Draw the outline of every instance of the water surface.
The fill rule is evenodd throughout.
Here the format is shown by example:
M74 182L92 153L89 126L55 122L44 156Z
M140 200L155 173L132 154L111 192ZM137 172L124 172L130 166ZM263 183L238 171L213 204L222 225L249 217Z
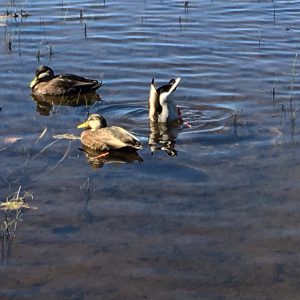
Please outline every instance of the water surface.
M2 199L21 188L34 196L30 203L39 209L24 211L13 239L2 239L2 260L0 280L1 299L189 299L299 299L299 192L298 177L300 170L298 109L299 105L299 1L159 1L65 1L3 1L0 20L1 98L0 150L1 162L0 182ZM52 136L64 133L80 135L76 125L84 120L88 112L104 114L109 124L122 126L133 132L142 140L144 147L137 157L118 156L96 161L83 151L79 140L57 140ZM72 73L104 81L99 91L99 98L70 105L49 101L40 102L32 97L28 86L39 64L49 65L58 73ZM186 123L176 128L159 128L152 131L147 119L147 105L150 83L153 77L161 85L173 78L182 77L175 96ZM154 133L156 144L151 147L147 144ZM6 219L2 211L1 222Z

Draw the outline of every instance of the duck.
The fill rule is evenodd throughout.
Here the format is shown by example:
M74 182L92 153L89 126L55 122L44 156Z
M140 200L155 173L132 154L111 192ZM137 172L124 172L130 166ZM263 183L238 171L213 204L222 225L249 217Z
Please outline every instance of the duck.
M102 115L98 114L91 114L86 121L78 125L77 128L88 128L82 132L80 138L83 145L93 150L103 151L107 151L119 149L136 150L142 149L142 144L139 139L130 133L126 130L120 127L116 126L107 126L107 121Z
M149 103L149 119L151 122L168 123L172 123L176 121L181 121L181 114L179 109L172 98L171 95L176 89L180 81L180 78L170 80L169 83L158 88L156 88L155 83L153 77L150 88Z
M33 95L38 95L61 96L78 94L95 92L99 88L102 86L102 82L96 81L98 80L89 79L79 76L71 74L59 74L55 75L53 70L49 66L40 65L36 70L34 79L30 82L30 86Z

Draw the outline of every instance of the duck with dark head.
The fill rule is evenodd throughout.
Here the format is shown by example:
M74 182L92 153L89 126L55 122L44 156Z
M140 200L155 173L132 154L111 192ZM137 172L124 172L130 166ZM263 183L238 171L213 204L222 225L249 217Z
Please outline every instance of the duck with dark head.
M149 101L149 118L150 122L169 123L173 123L177 121L181 122L181 117L179 109L176 105L172 94L176 89L180 81L180 78L170 80L169 83L158 88L155 87L154 77L151 83Z
M35 75L34 79L30 82L30 87L33 95L44 95L57 96L70 95L95 92L103 83L96 80L90 79L75 75L71 74L59 74L55 75L53 70L50 67L42 65L36 69Z
M182 121L180 110L176 105L173 94L177 87L180 81L180 77L176 79L171 79L168 84L162 86L156 89L155 83L153 78L152 80L150 89L149 102L149 128L150 130L148 142L152 155L155 151L160 150L165 151L168 155L172 156L176 156L177 152L175 148L178 126Z

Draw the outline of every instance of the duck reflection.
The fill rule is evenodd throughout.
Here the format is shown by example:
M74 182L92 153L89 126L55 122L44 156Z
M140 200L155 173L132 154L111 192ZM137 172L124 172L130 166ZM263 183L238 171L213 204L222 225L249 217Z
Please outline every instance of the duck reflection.
M143 160L136 151L131 149L123 148L120 150L116 150L102 151L94 150L83 145L84 146L78 150L80 150L84 152L90 165L93 169L97 169L101 168L107 163L115 163L119 164L124 163L131 163L135 161L137 161L142 164Z
M35 95L33 94L31 95L37 106L37 112L44 116L49 116L51 111L52 109L53 111L53 106L56 105L71 106L75 107L80 106L90 106L94 104L96 102L101 101L100 95L95 92L91 92L93 93L89 93L83 94L58 96L42 95Z
M178 133L178 126L171 124L154 122L150 121L149 124L150 131L148 143L150 147L152 155L155 151L162 150L160 151L164 151L170 156L176 156L177 152L175 148L176 140Z

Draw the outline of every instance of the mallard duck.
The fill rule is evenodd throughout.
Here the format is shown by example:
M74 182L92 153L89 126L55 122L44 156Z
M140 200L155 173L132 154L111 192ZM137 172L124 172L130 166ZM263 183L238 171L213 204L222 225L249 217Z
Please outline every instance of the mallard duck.
M155 87L154 78L153 78L151 83L149 101L149 118L151 122L171 123L177 121L181 118L179 109L177 108L175 103L170 95L175 91L180 81L180 78L170 80L169 83L158 88Z
M107 123L104 117L98 114L91 114L85 122L77 126L77 128L89 128L82 132L81 137L81 143L85 146L91 149L96 150L103 151L117 149L125 148L135 150L142 149L141 143L138 138L133 135L124 129L120 127L116 126L107 126Z
M34 79L30 82L30 88L32 89L32 93L36 95L49 95L53 96L72 95L77 94L88 93L96 91L103 83L96 80L89 79L75 75L71 74L62 74L54 75L54 71L50 67L42 65L36 69L35 75Z

